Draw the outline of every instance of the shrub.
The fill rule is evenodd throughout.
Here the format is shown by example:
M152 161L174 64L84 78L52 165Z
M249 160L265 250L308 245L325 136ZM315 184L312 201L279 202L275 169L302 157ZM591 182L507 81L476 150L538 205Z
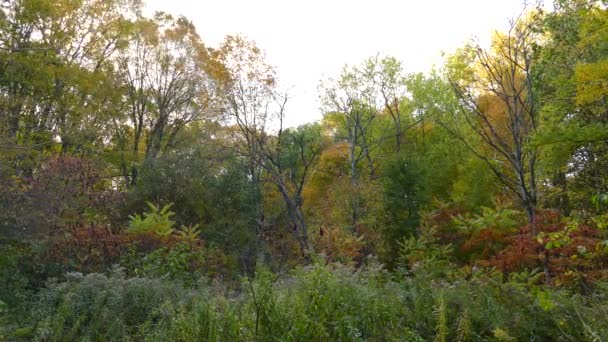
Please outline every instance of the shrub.
M134 245L121 258L120 263L130 275L157 278L165 277L169 279L176 280L188 286L195 286L200 278L212 278L227 275L226 268L226 256L219 250L201 245L192 245L184 243L178 243L174 245L168 245L162 246L150 252L140 250Z

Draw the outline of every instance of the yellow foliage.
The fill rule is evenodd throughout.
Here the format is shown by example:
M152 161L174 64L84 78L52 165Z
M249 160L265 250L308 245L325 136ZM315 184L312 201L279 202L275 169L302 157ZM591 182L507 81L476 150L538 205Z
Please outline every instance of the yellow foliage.
M328 193L328 189L341 178L346 176L346 172L345 168L347 163L347 144L337 144L325 150L321 155L310 180L303 189L302 196L307 209L317 208L320 209L327 201Z
M608 59L605 59L596 63L586 63L577 65L575 72L575 78L577 86L576 102L580 105L589 104L602 99L608 95Z

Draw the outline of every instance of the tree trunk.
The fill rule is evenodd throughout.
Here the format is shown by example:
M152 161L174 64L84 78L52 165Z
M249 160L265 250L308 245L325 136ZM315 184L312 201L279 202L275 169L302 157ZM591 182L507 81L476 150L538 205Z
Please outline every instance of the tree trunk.
M536 237L537 232L536 221L535 206L530 203L526 200L524 200L523 206L526 212L528 223L530 226L530 233L532 237Z
M300 206L298 204L289 194L287 187L279 176L275 174L273 177L277 187L281 194L285 202L290 219L293 225L293 232L299 244L302 255L307 259L309 258L310 250L309 248L307 226L306 221Z

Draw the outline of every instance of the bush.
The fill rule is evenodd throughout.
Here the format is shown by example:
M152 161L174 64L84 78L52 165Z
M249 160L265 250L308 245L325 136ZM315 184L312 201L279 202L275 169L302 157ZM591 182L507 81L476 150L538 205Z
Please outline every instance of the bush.
M191 287L196 285L201 278L213 278L229 274L226 270L226 257L222 252L214 248L197 245L191 245L184 243L178 243L174 245L163 246L148 253L139 249L134 244L129 250L129 252L124 254L120 261L121 266L125 267L128 274L143 277L159 278L164 277L174 280Z

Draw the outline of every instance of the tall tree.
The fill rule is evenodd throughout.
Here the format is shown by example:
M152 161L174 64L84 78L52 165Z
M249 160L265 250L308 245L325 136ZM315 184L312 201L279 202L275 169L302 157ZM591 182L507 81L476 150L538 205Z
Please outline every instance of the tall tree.
M67 0L50 1L14 0L2 2L0 45L3 51L0 55L0 67L3 71L0 83L2 99L3 124L10 139L19 141L30 140L39 138L48 143L52 134L60 135L64 146L82 144L83 140L103 141L107 113L114 113L110 107L115 95L108 81L111 77L112 69L109 60L116 50L127 43L131 17L140 10L141 4L139 0L112 0L108 1L92 0L83 1ZM84 131L87 136L81 137Z
M382 106L375 82L376 72L376 65L368 60L357 67L344 67L338 79L329 79L321 84L321 101L325 111L324 122L331 123L335 140L346 145L346 158L348 162L351 189L348 201L350 209L351 223L351 230L355 231L365 215L365 202L363 194L363 176L374 178L379 165L373 153L375 149L379 148L381 139L374 133L380 113L379 109Z
M477 156L484 160L501 182L518 197L528 216L532 234L536 236L535 219L535 211L537 204L537 174L536 165L538 150L529 143L538 126L538 110L532 85L533 81L532 65L535 40L535 31L531 21L522 18L512 22L506 34L495 33L491 48L486 50L479 45L471 45L461 50L459 54L451 58L448 75L462 106L462 115L469 128L483 143L483 148L472 145L469 137L460 128L453 131Z
M218 53L219 59L227 69L224 87L225 107L228 122L234 126L234 141L237 148L248 164L251 180L254 188L259 189L260 199L258 206L258 235L262 234L265 219L261 204L261 188L263 176L267 177L280 193L292 225L290 229L299 243L300 249L304 256L308 256L310 251L307 222L303 212L302 191L321 149L317 135L321 130L315 126L305 127L295 130L284 130L285 112L288 96L279 90L274 68L266 63L264 54L254 43L242 37L227 37Z
M542 28L547 38L539 56L537 72L539 76L538 80L539 96L543 126L536 138L536 143L543 148L545 157L543 166L548 172L552 187L547 204L558 208L564 215L569 215L570 211L587 212L594 210L589 200L590 196L608 193L606 156L608 152L608 117L606 88L608 57L608 50L606 25L608 25L608 11L601 1L558 0L554 3L555 11L546 14Z
M374 82L375 72L375 64L366 62L360 67L345 67L337 80L330 79L321 84L321 99L326 113L327 121L334 121L336 125L336 138L347 143L348 147L348 158L351 181L356 184L361 174L362 163L367 164L369 174L373 176L376 170L377 166L372 157L371 151L378 146L376 138L372 133L375 122L379 115L380 101Z
M420 111L411 123L411 115L415 113L409 113L410 108L406 107L407 98L409 91L408 84L414 75L405 75L403 71L402 63L394 57L386 57L379 59L377 55L375 58L370 58L367 62L370 67L373 71L373 80L376 87L385 111L388 113L393 123L395 132L394 135L397 153L400 152L404 143L405 133L423 120L425 112Z
M130 175L124 174L133 185L136 181L140 150L144 149L143 156L144 162L153 160L160 154L174 144L178 133L188 124L196 120L208 119L219 110L214 105L216 89L213 61L191 22L182 17L176 19L164 13L157 13L154 19L139 19L130 46L122 51L117 59L117 67L121 70L120 81L125 92L124 99L124 107L129 116L122 121L115 122L117 128L122 129L122 138L131 142L132 163ZM123 166L123 172L127 171L127 167Z

